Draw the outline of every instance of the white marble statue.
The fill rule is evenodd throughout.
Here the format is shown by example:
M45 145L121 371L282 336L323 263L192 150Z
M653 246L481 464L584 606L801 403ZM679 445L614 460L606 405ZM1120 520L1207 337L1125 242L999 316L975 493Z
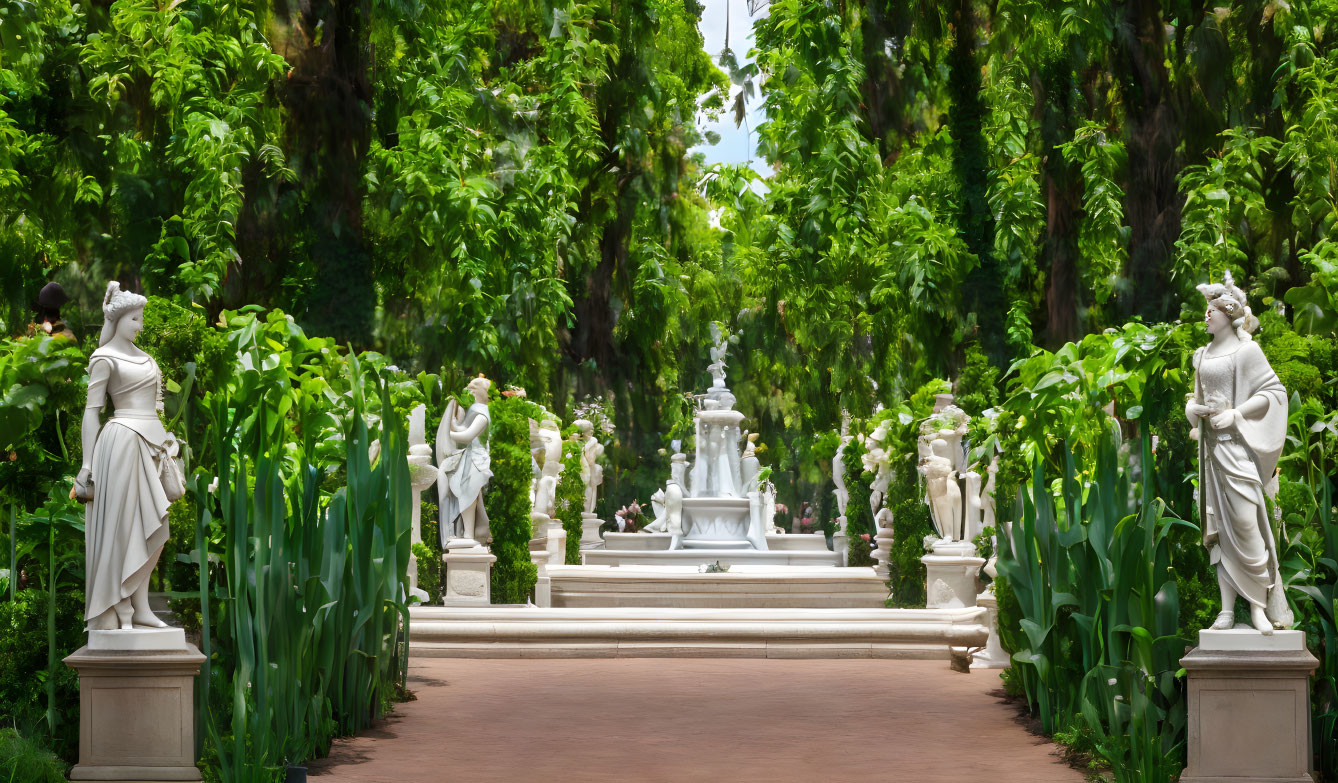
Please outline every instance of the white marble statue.
M464 543L483 542L490 540L487 515L483 500L483 491L491 476L487 434L490 421L488 403L489 380L480 375L466 386L465 391L474 398L474 403L462 410L454 398L447 405L437 432L437 459L442 475L438 483L440 517L439 528L443 548L454 538L464 539Z
M540 472L532 498L532 510L543 514L552 519L556 519L556 489L562 469L562 454L563 440L558 426L554 420L546 418L535 427L533 436L539 444Z
M885 508L883 504L892 477L891 456L886 449L886 439L888 435L888 424L884 422L876 427L866 440L866 453L861 457L863 468L875 476L870 486L870 494L869 501L875 532L881 528L892 524L891 509Z
M849 500L849 493L845 480L844 452L852 437L847 435L843 437L833 458L832 469L834 488L833 492L837 505L838 517L844 518Z
M133 344L143 327L145 297L120 289L119 282L109 282L102 306L104 317L98 348L90 355L87 403L82 422L83 461L71 495L86 503L86 621L90 630L102 630L165 627L148 605L148 580L169 536L167 517L170 503L185 493L176 437L166 431L160 417L162 410L162 376L154 359ZM115 411L103 428L100 413L109 398Z
M576 421L583 443L581 458L580 476L584 486L583 511L587 514L594 514L599 488L603 482L603 468L599 461L605 450L603 445L593 436L593 424L589 421L582 419Z
M740 462L740 470L746 497L749 499L749 521L746 537L758 550L767 550L766 534L772 532L775 507L775 490L770 481L762 482L761 477L761 466L755 452L758 433L749 433L746 437L744 450Z
M1208 301L1204 320L1212 341L1194 354L1195 386L1185 410L1199 444L1199 501L1204 541L1217 572L1222 609L1211 628L1217 630L1232 628L1237 596L1246 600L1253 627L1266 635L1291 625L1292 618L1284 596L1275 541L1266 512L1265 492L1273 477L1285 441L1288 406L1286 391L1251 334L1259 327L1244 296L1228 272L1223 283L1198 286Z
M962 493L949 451L950 445L943 439L937 438L930 442L930 455L920 461L920 470L926 481L926 492L935 526L941 538L947 541L963 541Z

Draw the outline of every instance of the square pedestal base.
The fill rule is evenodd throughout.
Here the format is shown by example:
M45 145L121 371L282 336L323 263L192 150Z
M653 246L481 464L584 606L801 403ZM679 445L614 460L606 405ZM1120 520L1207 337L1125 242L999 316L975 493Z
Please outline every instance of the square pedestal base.
M587 512L583 512L581 516L581 536L579 545L582 549L594 547L602 544L602 540L599 535L599 528L604 523L593 513Z
M977 596L976 605L986 609L986 625L989 635L986 645L983 649L972 653L970 669L999 669L1008 668L1010 661L1010 657L1000 644L997 622L997 600L992 591L988 589Z
M448 545L448 550L442 556L446 569L443 606L490 606L490 568L497 558L484 547L479 545L454 549Z
M935 553L921 558L926 568L927 608L968 608L976 606L977 591L977 574L985 562L984 558L951 554L945 555Z
M1201 633L1199 645L1180 661L1188 673L1188 761L1181 783L1312 783L1309 677L1319 663L1304 647L1304 635L1298 631L1280 631L1267 637L1255 631L1205 632Z
M63 661L78 672L80 687L80 740L79 763L71 772L71 780L135 781L201 781L201 776L194 764L194 678L205 658L193 645L185 644L183 649L168 651L119 650L92 650L85 645Z

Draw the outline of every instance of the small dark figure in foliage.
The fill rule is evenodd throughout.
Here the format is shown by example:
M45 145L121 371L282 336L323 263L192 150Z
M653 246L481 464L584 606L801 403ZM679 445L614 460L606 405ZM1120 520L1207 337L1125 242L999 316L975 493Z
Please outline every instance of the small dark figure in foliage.
M61 319L60 309L68 300L68 296L61 285L55 282L49 282L41 289L33 309L36 313L32 330L32 336L48 335L76 340L76 336Z

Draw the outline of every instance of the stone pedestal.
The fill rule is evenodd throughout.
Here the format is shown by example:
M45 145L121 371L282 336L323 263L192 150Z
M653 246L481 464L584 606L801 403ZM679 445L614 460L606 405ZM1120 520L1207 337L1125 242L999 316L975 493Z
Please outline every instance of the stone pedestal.
M530 550L530 560L536 567L536 579L534 599L535 605L542 608L552 607L552 581L548 569L550 554L547 549L542 550Z
M581 531L580 549L592 548L602 543L602 540L599 535L599 529L603 522L594 513L588 512L583 512L581 516Z
M849 566L849 540L847 534L842 530L838 530L833 534L832 541L832 548L834 552L840 556L840 566L845 567Z
M876 548L873 554L876 563L874 567L875 572L883 579L890 579L890 552L893 542L893 529L889 526L878 529L873 542Z
M548 565L565 565L566 553L566 547L568 535L560 520L550 520L547 544L547 549L549 556Z
M1311 744L1309 677L1319 663L1306 649L1303 631L1277 631L1268 637L1252 629L1220 631L1200 630L1199 645L1180 661L1188 673L1188 760L1180 783L1314 783L1310 774Z
M194 679L205 659L196 647L186 642L181 628L90 632L90 643L63 660L79 674L80 706L79 762L70 773L71 780L136 781L201 781L201 776L195 765Z
M976 597L976 605L986 609L986 624L989 634L985 648L973 653L970 665L970 669L1001 669L1009 667L1009 656L1000 643L997 620L997 600L991 590L987 589Z
M969 542L940 542L934 546L931 554L923 557L922 562L926 566L927 608L963 608L975 606L977 597L977 574L986 561L976 555L975 546Z
M490 569L496 559L486 547L471 539L455 539L448 543L447 551L441 555L446 568L445 583L443 594L443 606L490 606Z

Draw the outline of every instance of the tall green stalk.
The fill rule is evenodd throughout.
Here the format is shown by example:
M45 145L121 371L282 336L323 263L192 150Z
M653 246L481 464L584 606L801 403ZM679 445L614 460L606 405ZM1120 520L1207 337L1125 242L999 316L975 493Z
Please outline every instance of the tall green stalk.
M16 589L18 573L17 568L17 549L16 545L17 539L17 508L16 504L11 504L9 519L9 599L12 604L16 599Z
M1086 476L1079 473L1076 456L1065 446L1062 475L1056 494L1044 478L1041 461L1036 459L1030 490L1020 493L1018 519L999 538L998 571L1021 616L1004 637L1028 700L1047 733L1084 728L1094 736L1097 752L1111 765L1117 781L1171 781L1182 765L1187 719L1182 683L1176 677L1183 648L1178 630L1179 606L1168 535L1176 525L1193 526L1169 515L1155 493L1150 440L1145 433L1141 443L1142 485L1131 485L1129 465L1121 465L1118 445L1113 437L1098 442Z
M57 665L56 642L56 598L57 568L55 526L54 516L48 513L47 623L47 648L48 654L46 683L47 708L46 715L49 734L54 737L58 720L56 704L56 686Z

